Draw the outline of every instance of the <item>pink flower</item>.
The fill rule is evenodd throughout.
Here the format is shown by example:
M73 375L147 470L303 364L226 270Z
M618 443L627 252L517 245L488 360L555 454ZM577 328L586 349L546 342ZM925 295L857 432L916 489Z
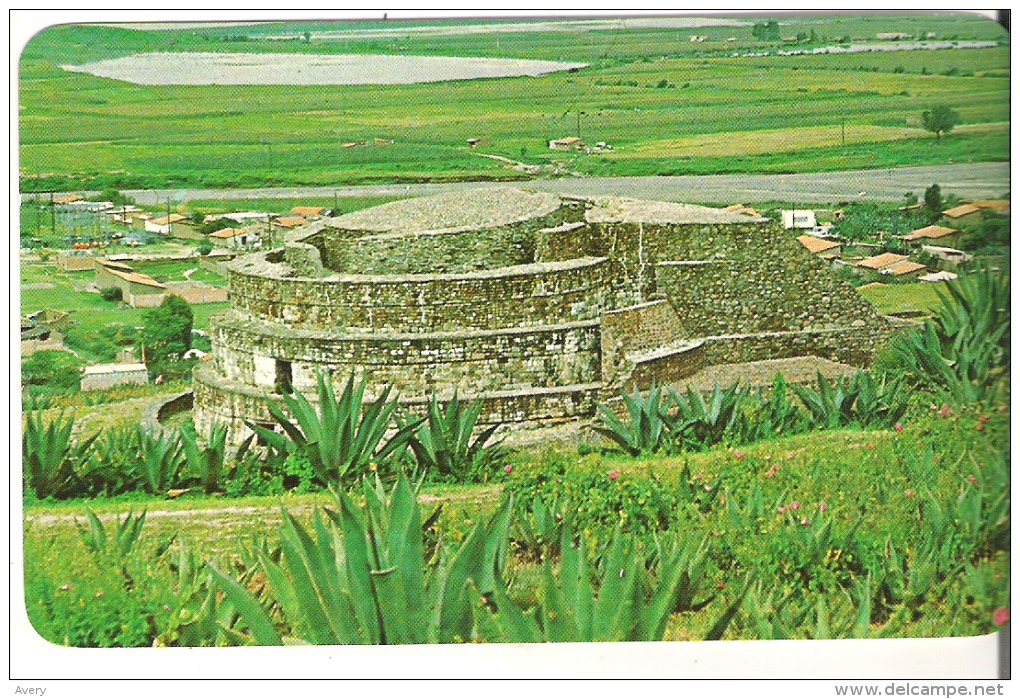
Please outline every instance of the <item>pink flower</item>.
M1000 413L1004 413L1008 412L1008 406L999 406L998 411Z
M507 474L508 474L512 473L513 469L513 465L507 464L504 469Z
M738 460L742 460L746 457L745 453L741 452L737 451L739 452L734 452L733 456Z
M785 513L787 510L787 508L783 506L779 506L777 510L779 514L785 514Z
M993 622L998 626L1004 626L1010 621L1010 612L1008 608L997 608L993 614Z
M613 481L615 481L619 478L620 474L620 470L614 470L608 474L609 479Z
M703 486L705 491L707 492L711 492L712 491L712 487L710 485L707 485Z
M980 423L976 425L975 429L980 432L983 432L985 428L984 424Z
M789 509L792 510L797 510L801 507L798 501L794 501L789 505Z
M717 583L717 590L721 590L725 589L725 584L722 580Z
M725 505L727 502L727 498L724 496L720 496L719 499L719 501L721 505Z
M976 477L972 474L968 475L966 480L972 485L976 485L977 483Z
M930 409L933 413L934 412L938 411L938 406L934 403L930 405Z
M947 418L954 414L953 412L948 404L944 403L941 408L939 412L940 416L944 418Z
M825 512L829 509L827 505L824 501L819 504L819 508L821 512Z
M914 499L915 495L914 491L911 489L907 489L905 492L905 496L909 499Z
M809 526L811 521L807 518L803 518L800 522L801 526Z
M894 428L897 433L901 433L904 431L904 427L901 423L897 423Z
M985 415L983 415L979 417L979 422L983 424L988 422L989 421L989 417Z

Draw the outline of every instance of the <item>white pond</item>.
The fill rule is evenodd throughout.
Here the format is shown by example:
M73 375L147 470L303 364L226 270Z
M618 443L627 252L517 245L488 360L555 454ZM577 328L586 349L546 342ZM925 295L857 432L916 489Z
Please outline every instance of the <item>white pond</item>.
M61 66L65 70L145 85L318 85L405 84L501 77L536 76L583 67L588 64L516 59L380 55L347 55L220 53L145 53L78 66Z

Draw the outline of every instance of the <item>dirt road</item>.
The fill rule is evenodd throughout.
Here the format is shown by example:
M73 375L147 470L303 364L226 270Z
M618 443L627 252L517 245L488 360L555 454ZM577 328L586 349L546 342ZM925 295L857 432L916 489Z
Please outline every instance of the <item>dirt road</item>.
M644 177L601 177L527 181L517 184L531 189L578 195L618 195L638 198L723 204L777 200L810 203L825 203L866 199L871 200L900 201L909 190L920 196L932 183L938 183L944 194L954 194L966 199L994 198L1010 190L1009 162L910 167L893 169L778 175L735 174L731 175ZM371 185L336 187L298 187L222 190L131 190L123 192L145 206L166 201L168 196L177 203L195 199L225 198L231 199L322 197L415 196L482 187L507 186L503 183L481 182L462 182L437 184Z

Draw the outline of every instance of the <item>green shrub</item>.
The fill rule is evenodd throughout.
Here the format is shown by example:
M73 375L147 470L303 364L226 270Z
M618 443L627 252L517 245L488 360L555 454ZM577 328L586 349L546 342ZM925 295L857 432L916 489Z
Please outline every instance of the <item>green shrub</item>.
M188 475L199 480L206 494L211 494L220 488L225 466L227 428L222 425L214 426L209 435L204 447L199 444L198 436L192 425L186 425L180 429L179 433L184 455L187 463Z
M100 295L104 300L112 302L119 302L123 300L123 290L119 287L108 287L100 289Z

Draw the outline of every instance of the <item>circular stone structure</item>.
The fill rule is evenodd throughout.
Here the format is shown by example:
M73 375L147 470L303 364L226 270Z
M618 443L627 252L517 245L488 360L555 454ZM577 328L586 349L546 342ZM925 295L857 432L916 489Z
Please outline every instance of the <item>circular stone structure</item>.
M231 308L211 319L212 361L195 371L195 422L201 432L225 423L235 444L252 433L246 423L272 423L266 403L295 390L313 399L318 375L328 375L339 390L349 376L366 377L373 393L391 384L406 405L425 404L433 394L481 399L483 422L547 420L593 415L597 402L628 388L679 382L709 365L811 355L865 365L890 328L869 305L790 235L768 220L701 206L610 198L582 199L510 188L489 188L400 201L307 225L291 234L281 247L238 258L229 266Z

